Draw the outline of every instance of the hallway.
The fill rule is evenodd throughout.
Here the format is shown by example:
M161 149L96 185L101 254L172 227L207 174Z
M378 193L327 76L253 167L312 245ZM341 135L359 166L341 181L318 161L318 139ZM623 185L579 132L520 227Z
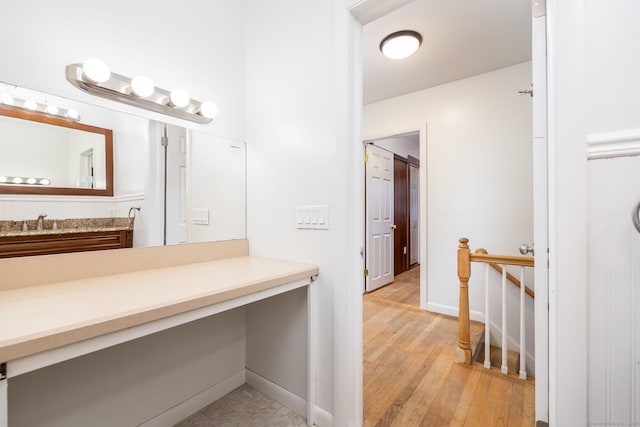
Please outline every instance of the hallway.
M534 381L523 382L515 377L505 376L494 370L487 371L481 365L467 366L454 362L457 336L457 318L419 310L419 266L396 276L394 283L364 296L364 351L364 426L521 426L534 426ZM481 323L471 322L472 343L483 330Z

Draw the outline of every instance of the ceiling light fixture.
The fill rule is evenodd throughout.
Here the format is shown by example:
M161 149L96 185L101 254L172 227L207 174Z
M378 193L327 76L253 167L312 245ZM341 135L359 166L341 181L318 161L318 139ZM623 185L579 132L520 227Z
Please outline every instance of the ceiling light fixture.
M387 57L393 59L403 59L408 57L415 53L422 43L422 37L418 32L410 30L404 30L402 31L398 31L388 35L382 40L379 47L381 52Z
M80 118L79 112L73 109L68 109L45 103L39 103L31 99L27 100L23 100L15 98L8 94L4 93L0 95L0 107L3 107L15 110L20 110L32 113L61 118L79 122Z
M182 89L175 89L171 91L155 87L147 77L139 76L132 78L111 72L104 62L94 58L86 61L82 64L72 64L67 66L66 72L68 81L78 88L91 94L149 110L198 123L205 124L211 122L218 110L214 103L210 101L201 102L190 98L187 92Z

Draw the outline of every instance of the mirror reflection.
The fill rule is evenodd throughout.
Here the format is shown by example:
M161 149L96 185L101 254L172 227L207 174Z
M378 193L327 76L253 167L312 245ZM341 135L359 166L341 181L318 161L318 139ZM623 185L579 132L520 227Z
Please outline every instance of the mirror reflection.
M112 174L112 131L39 114L0 107L0 149L3 154L0 158L0 193L101 195L108 196L113 195Z
M59 236L64 233L107 232L124 229L129 233L120 247L136 247L246 238L246 148L244 142L234 141L203 132L158 122L141 117L8 85L0 85L0 93L9 92L12 96L33 97L39 102L54 102L67 109L72 108L80 112L82 124L113 130L113 196L42 194L0 194L0 257L4 242L13 239L45 235ZM80 168L79 161L67 162L66 173L71 176ZM1 147L0 150L15 152L27 149L23 144ZM69 157L76 157L88 151L78 147L70 149ZM73 178L81 185L87 185L88 180L79 175ZM0 136L7 124L0 120ZM96 186L100 178L94 178Z

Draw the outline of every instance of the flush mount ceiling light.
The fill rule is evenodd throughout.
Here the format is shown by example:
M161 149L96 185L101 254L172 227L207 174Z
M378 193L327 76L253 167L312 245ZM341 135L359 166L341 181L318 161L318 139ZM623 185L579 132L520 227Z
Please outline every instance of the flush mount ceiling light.
M53 105L54 104L39 103L31 99L23 100L15 98L8 94L2 93L0 96L0 107L9 108L15 110L20 110L33 113L76 121L80 121L80 117L78 111L71 109L67 109Z
M149 78L142 76L131 78L111 72L108 66L98 59L92 58L81 64L71 64L66 67L67 80L75 86L91 94L118 101L123 103L199 123L205 124L211 122L218 110L214 103L210 101L201 102L190 98L189 94L184 89L175 89L170 91L154 86Z
M415 53L422 43L422 37L418 32L409 30L403 30L388 35L382 40L379 47L381 52L387 57L393 59L403 59L408 57Z

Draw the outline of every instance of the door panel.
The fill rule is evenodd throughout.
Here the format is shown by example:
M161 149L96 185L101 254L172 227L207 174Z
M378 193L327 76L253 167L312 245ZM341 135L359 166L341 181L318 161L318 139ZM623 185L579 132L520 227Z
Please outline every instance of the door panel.
M408 243L409 247L409 266L416 265L419 261L419 179L419 167L414 164L410 163L409 168L409 239Z
M186 193L187 186L186 157L187 152L186 139L186 129L171 125L167 125L167 135L168 139L167 154L166 223L166 244L176 244L187 243L188 237L187 204Z
M548 202L547 161L548 157L547 138L547 98L546 87L547 83L546 62L546 16L532 18L532 64L533 98L533 186L534 208L535 280L534 284L536 297L534 302L535 320L535 371L536 375L535 400L535 408L536 420L549 422L549 340L548 325L549 321L548 300Z
M396 227L394 234L394 274L397 275L409 269L408 232L408 164L406 159L396 155L394 159L394 223Z
M367 145L366 149L367 161L365 169L366 173L366 267L368 271L365 290L368 292L392 282L394 277L393 246L394 239L392 225L394 209L393 204L393 154L374 145Z

